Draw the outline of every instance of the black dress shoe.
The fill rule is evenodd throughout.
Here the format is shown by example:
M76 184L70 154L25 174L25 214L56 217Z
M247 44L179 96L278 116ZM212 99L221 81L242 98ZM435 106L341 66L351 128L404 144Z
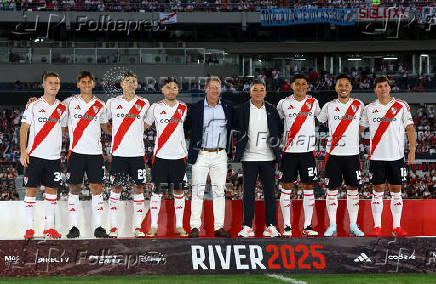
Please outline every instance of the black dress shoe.
M190 233L189 236L191 238L198 238L199 236L199 230L196 228L192 228Z
M221 229L217 230L216 229L214 233L215 237L222 238L230 238L230 234L226 232L222 227Z
M97 238L109 238L111 237L107 234L105 229L101 227L97 227L99 228L96 228L94 232L94 236Z

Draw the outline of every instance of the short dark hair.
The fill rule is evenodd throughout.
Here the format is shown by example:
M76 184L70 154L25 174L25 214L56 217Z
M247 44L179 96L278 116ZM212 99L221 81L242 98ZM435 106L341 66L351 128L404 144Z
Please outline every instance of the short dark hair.
M77 78L77 82L78 82L82 79L87 77L91 78L92 81L96 80L95 79L94 75L91 72L87 71L82 71L78 73Z
M52 71L44 71L43 76L42 74L42 79L43 83L48 77L56 77L60 79L60 75L56 72Z
M296 74L293 78L292 82L294 82L298 79L303 79L307 82L308 80L306 76L302 74Z
M250 90L254 85L259 84L264 85L262 86L266 88L266 86L265 82L259 79L254 79L250 84Z
M346 74L343 73L339 75L336 77L336 83L341 79L347 79L351 85L352 81L352 80L350 76Z
M162 82L162 87L172 82L176 84L178 87L179 85L179 84L175 77L167 77L163 79Z
M390 84L390 82L387 76L383 75L379 76L377 76L374 82L374 87L376 87L378 83L387 82L388 82L389 86Z
M206 80L206 87L210 85L208 84L212 81L216 81L219 82L220 86L222 84L221 79L217 76L209 76Z
M134 73L130 71L127 71L123 74L122 79L123 80L129 77L135 77L137 80L137 75Z

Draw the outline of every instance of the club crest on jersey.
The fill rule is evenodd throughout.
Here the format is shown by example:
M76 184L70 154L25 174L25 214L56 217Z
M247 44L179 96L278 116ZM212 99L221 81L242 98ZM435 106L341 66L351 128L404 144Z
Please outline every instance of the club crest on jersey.
M179 108L178 113L181 117L182 115L182 110L180 109Z
M62 111L59 109L57 109L58 115L61 116L62 115Z
M307 108L311 108L311 104L308 102L306 102L306 106Z
M135 104L135 107L137 111L140 111L141 110L141 106L139 104Z
M96 106L93 106L93 109L96 114L99 110L100 109Z
M393 107L392 110L393 115L395 112L396 114L397 109Z
M353 112L356 112L357 111L357 107L354 105L351 106Z
M28 177L24 177L24 185L27 185L28 179Z

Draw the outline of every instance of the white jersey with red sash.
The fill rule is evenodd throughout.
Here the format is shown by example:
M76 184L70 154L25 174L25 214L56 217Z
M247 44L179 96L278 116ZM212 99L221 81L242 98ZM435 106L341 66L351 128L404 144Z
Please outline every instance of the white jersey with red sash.
M284 99L280 100L277 107L280 117L284 119L284 145L283 152L298 153L313 151L315 150L315 144L316 140L315 133L315 116L318 116L320 110L318 100L310 96L306 96L306 98L301 101L297 101L292 95Z
M150 105L147 99L136 96L130 101L125 100L121 95L115 98L109 99L106 104L107 112L107 118L108 120L112 119L112 156L129 157L133 157L144 156L145 153L143 136L144 134L144 123L147 111L149 109Z
M338 99L332 100L324 105L321 112L318 116L318 120L323 123L328 121L329 133L326 151L326 161L329 155L345 156L358 155L359 153L359 122L364 109L364 104L359 100L350 98L346 104L341 103Z
M149 125L155 124L157 132L154 149L154 156L163 159L178 159L185 158L187 154L186 144L183 126L183 122L185 121L187 110L187 106L183 102L179 101L172 107L166 104L164 100L162 100L152 105L147 113L146 122Z
M101 135L101 124L107 123L106 110L105 103L94 96L87 104L79 95L75 95L64 100L63 104L67 106L68 118L68 126L70 141L69 154L73 152L81 154L94 155L102 154Z
M408 125L413 124L413 120L410 111L410 106L404 101L393 98L387 105L383 105L377 100L366 106L362 116L360 124L365 127L369 127L371 144L369 157L371 160L392 161L398 160L404 157L405 129Z
M23 114L22 121L30 125L29 135L27 149L29 156L50 160L55 160L60 159L61 148L62 144L62 127L66 127L67 123L67 119L66 106L56 99L54 104L52 106L42 98L39 99L28 105Z

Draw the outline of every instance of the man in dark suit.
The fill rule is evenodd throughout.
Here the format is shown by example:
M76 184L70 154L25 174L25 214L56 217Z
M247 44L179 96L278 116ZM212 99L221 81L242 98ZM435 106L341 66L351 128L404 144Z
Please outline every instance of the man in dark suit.
M265 205L265 218L266 228L263 235L267 237L279 237L281 233L277 232L276 223L275 176L275 164L280 161L279 136L281 127L280 118L276 108L264 100L266 93L265 83L259 80L251 82L250 91L251 100L238 106L235 110L233 126L238 133L238 140L235 159L236 162L242 161L244 180L244 192L243 197L244 219L243 227L237 236L244 237L253 237L252 221L254 217L255 188L258 175L260 175L264 195Z
M201 226L201 216L203 205L204 190L208 175L210 176L213 194L213 205L215 237L229 237L229 235L224 229L225 201L225 186L227 170L227 156L228 140L231 131L232 115L232 103L220 99L221 89L221 80L217 77L212 76L207 79L205 88L206 94L206 98L194 104L189 112L185 126L188 131L190 130L191 138L188 153L188 162L192 164L192 191L191 218L190 222L191 228L190 237L195 238L199 236L199 230Z

